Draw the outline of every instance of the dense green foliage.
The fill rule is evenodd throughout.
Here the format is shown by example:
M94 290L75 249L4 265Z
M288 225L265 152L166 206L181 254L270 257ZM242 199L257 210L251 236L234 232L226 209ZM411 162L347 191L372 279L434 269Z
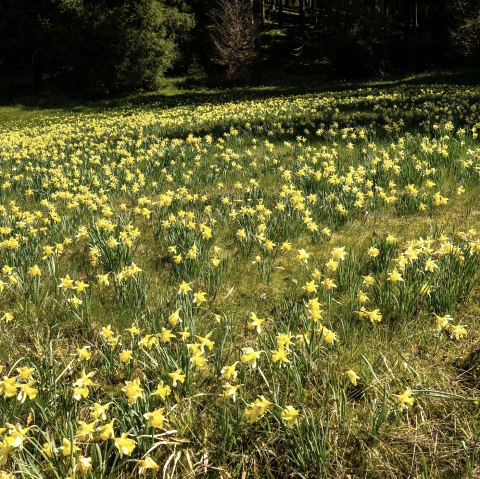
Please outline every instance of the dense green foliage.
M233 2L197 0L30 0L0 0L0 63L8 63L9 54L33 56L39 79L49 80L55 89L60 85L71 90L113 92L156 88L166 71L175 67L194 80L231 78L242 79L235 67L240 65L240 73L256 71L242 67L256 59L258 71L267 71L270 77L306 67L312 73L341 78L377 77L401 71L415 71L439 67L443 68L478 63L480 58L480 7L475 0L239 0L238 17L228 10ZM256 27L246 28L241 23L251 17Z
M101 91L113 90L118 91L140 88L155 88L166 69L171 68L178 56L178 41L194 24L193 16L185 13L182 3L159 0L97 0L26 0L25 2L5 1L4 22L0 27L0 41L7 53L27 52L36 54L36 61L45 73L52 75L67 73L75 88L93 87Z
M196 0L22 0L0 0L0 63L8 63L9 55L27 55L33 57L39 79L49 80L55 88L67 85L70 90L113 92L156 88L165 72L175 66L194 80L205 79L208 74L214 81L229 76L237 80L241 77L234 67L257 59L257 72L266 70L270 76L307 67L313 72L341 78L376 77L396 72L477 64L480 58L480 7L475 0L239 0L239 18L235 18L235 11L227 12L233 2ZM252 18L256 26L251 28L242 27L245 18ZM240 68L241 72L253 70Z

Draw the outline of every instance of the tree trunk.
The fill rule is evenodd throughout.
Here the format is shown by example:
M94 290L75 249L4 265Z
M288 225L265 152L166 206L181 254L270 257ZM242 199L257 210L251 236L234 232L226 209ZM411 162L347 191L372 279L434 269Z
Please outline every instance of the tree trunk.
M254 14L254 17L260 21L263 26L265 19L265 9L264 0L253 0L253 4L252 6Z
M306 0L299 0L299 25L300 35L302 35L303 36L305 28L305 8L304 1Z

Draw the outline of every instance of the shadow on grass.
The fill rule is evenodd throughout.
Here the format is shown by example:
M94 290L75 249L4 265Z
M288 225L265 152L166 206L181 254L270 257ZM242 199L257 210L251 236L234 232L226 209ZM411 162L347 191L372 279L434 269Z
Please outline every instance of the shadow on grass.
M227 87L211 84L205 87L186 88L184 79L172 78L167 80L165 88L156 92L134 94L125 96L104 98L92 100L40 93L21 95L0 102L0 122L21 119L28 120L32 118L50 115L61 115L71 113L97 113L112 109L127 109L139 107L146 109L168 108L178 106L194 106L202 104L217 104L232 101L262 100L287 95L353 91L362 88L377 88L385 90L412 85L448 85L471 86L480 85L480 70L462 70L460 71L434 72L422 73L409 76L390 77L389 79L368 81L325 81L321 74L312 76L302 72L290 75L270 75L268 85L260 75L256 80L240 86Z

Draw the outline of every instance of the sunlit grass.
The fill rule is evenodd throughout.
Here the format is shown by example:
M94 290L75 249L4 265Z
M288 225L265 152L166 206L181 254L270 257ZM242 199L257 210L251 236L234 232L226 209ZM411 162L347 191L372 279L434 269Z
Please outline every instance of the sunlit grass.
M49 115L30 121L4 124L0 141L0 341L0 436L0 477L174 477L442 477L476 477L478 437L478 281L480 277L480 158L478 104L480 90L475 87L383 85L320 93L260 95L266 92L235 90L183 98L176 107L164 98L130 99L124 103Z

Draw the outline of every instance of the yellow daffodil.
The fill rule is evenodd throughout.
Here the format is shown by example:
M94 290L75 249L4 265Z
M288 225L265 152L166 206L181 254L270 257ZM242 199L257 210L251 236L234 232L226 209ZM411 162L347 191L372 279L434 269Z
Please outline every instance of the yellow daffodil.
M115 446L119 451L121 458L124 455L130 456L136 447L136 441L127 437L127 433L122 433L120 437L115 438L114 442Z
M290 426L291 426L295 425L298 421L300 414L293 406L286 406L282 411L281 416L284 421Z

